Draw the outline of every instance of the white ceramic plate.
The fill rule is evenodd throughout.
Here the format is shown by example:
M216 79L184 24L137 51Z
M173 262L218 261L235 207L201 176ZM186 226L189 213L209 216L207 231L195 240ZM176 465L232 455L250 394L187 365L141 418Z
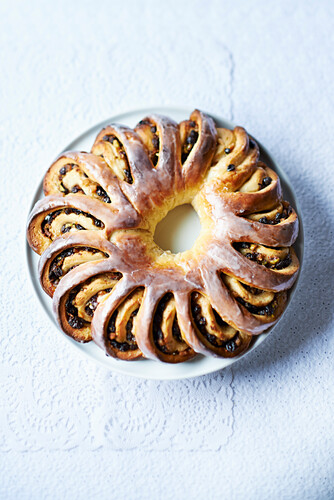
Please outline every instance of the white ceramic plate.
M71 345L84 355L116 372L134 376L152 379L180 379L198 376L214 372L232 364L249 353L262 343L273 330L268 333L258 336L250 349L243 355L230 359L222 359L198 355L195 359L180 364L172 365L144 359L131 362L114 359L105 355L103 351L92 342L88 344L81 344L76 342L62 332L59 328L52 311L52 300L45 294L40 286L37 271L39 257L33 252L27 244L27 261L33 287L43 308L58 331L62 334L67 345ZM69 144L63 151L74 150L89 151L99 131L109 123L121 123L133 127L144 117L153 113L165 114L178 122L188 118L192 110L188 109L160 108L152 108L133 111L115 116L93 127ZM280 177L284 192L284 196L298 212L300 224L300 233L295 248L301 263L303 252L303 231L297 202L291 185L285 173L276 163L266 150L258 143L261 149L261 158L272 168L277 172ZM177 239L169 243L180 249L191 248L193 241L192 224L196 233L198 228L196 218L191 211L188 215L186 211L181 214L183 222L182 229L174 230ZM218 127L234 128L234 124L222 118L212 115ZM31 207L44 196L41 181L32 201ZM43 177L49 165L45 165L45 169L40 173ZM290 301L296 287L296 283L290 295Z

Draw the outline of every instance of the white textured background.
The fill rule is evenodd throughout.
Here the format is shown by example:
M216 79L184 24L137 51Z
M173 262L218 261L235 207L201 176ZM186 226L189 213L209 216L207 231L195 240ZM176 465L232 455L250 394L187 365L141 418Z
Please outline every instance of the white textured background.
M0 0L0 64L1 272L0 499L256 499L334 499L334 328L331 298L333 294L333 112L334 46L333 27L334 5L333 1L134 1L30 1ZM81 132L115 113L152 105L193 105L229 118L244 126L267 147L289 175L299 199L304 219L306 242L304 267L297 295L275 334L244 360L218 374L181 382L142 381L113 374L78 356L51 325L32 294L24 261L24 228L34 188L56 154Z

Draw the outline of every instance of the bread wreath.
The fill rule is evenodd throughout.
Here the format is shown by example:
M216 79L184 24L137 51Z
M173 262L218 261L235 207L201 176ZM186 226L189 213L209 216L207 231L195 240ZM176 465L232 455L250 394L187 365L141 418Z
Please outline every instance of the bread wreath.
M42 287L53 299L54 310L59 323L64 332L79 342L95 341L109 356L127 360L145 357L171 363L186 361L198 354L231 357L241 354L248 348L254 336L260 334L276 323L286 307L288 292L297 277L299 263L292 246L298 236L298 218L292 207L283 200L280 181L276 173L259 160L259 148L242 127L231 130L216 127L211 117L195 109L188 120L178 124L166 117L154 115L145 118L133 129L119 125L110 125L99 133L90 153L67 152L59 157L49 169L44 178L45 198L36 204L29 218L27 234L29 245L41 256L39 270ZM153 240L156 225L173 207L190 202L201 219L202 230L192 249L178 254L163 251Z

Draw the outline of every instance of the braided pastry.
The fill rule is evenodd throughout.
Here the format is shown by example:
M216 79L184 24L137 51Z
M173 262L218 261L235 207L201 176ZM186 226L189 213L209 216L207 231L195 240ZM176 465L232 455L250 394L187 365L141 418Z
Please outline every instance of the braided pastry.
M90 153L67 152L59 157L49 169L44 178L45 198L36 204L29 217L27 235L29 244L40 256L39 271L42 288L53 298L54 310L62 330L77 341L86 342L93 340L109 355L119 359L132 360L145 357L171 363L183 362L192 358L198 353L224 357L234 357L246 351L253 337L260 334L276 323L286 307L288 292L296 279L299 263L292 246L298 235L298 219L295 211L282 197L280 181L276 173L259 160L259 148L242 127L231 130L216 127L212 119L196 109L187 120L179 124L166 117L154 115L145 118L133 129L118 125L110 125L99 133ZM154 243L153 234L158 223L175 206L191 203L200 218L202 230L192 249L178 254L163 250Z

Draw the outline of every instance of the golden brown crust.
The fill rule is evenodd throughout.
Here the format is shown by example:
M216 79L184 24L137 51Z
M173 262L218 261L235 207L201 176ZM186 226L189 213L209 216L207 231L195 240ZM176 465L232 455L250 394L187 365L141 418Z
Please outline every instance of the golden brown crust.
M91 153L68 152L60 156L49 169L44 179L45 199L38 202L30 215L27 234L29 244L41 257L39 268L42 287L53 299L54 309L59 323L64 332L80 342L94 341L109 355L119 359L133 360L143 356L171 363L178 363L192 358L196 353L225 357L239 356L248 348L254 335L260 334L276 323L287 303L287 293L297 277L299 263L292 246L298 235L298 218L292 207L283 200L280 181L276 173L259 160L259 147L241 126L231 130L216 128L212 119L196 109L188 119L178 125L170 118L153 115L145 118L133 129L119 125L109 125L98 134ZM164 251L155 244L153 236L156 225L173 207L190 202L200 216L202 231L192 250L176 255Z

